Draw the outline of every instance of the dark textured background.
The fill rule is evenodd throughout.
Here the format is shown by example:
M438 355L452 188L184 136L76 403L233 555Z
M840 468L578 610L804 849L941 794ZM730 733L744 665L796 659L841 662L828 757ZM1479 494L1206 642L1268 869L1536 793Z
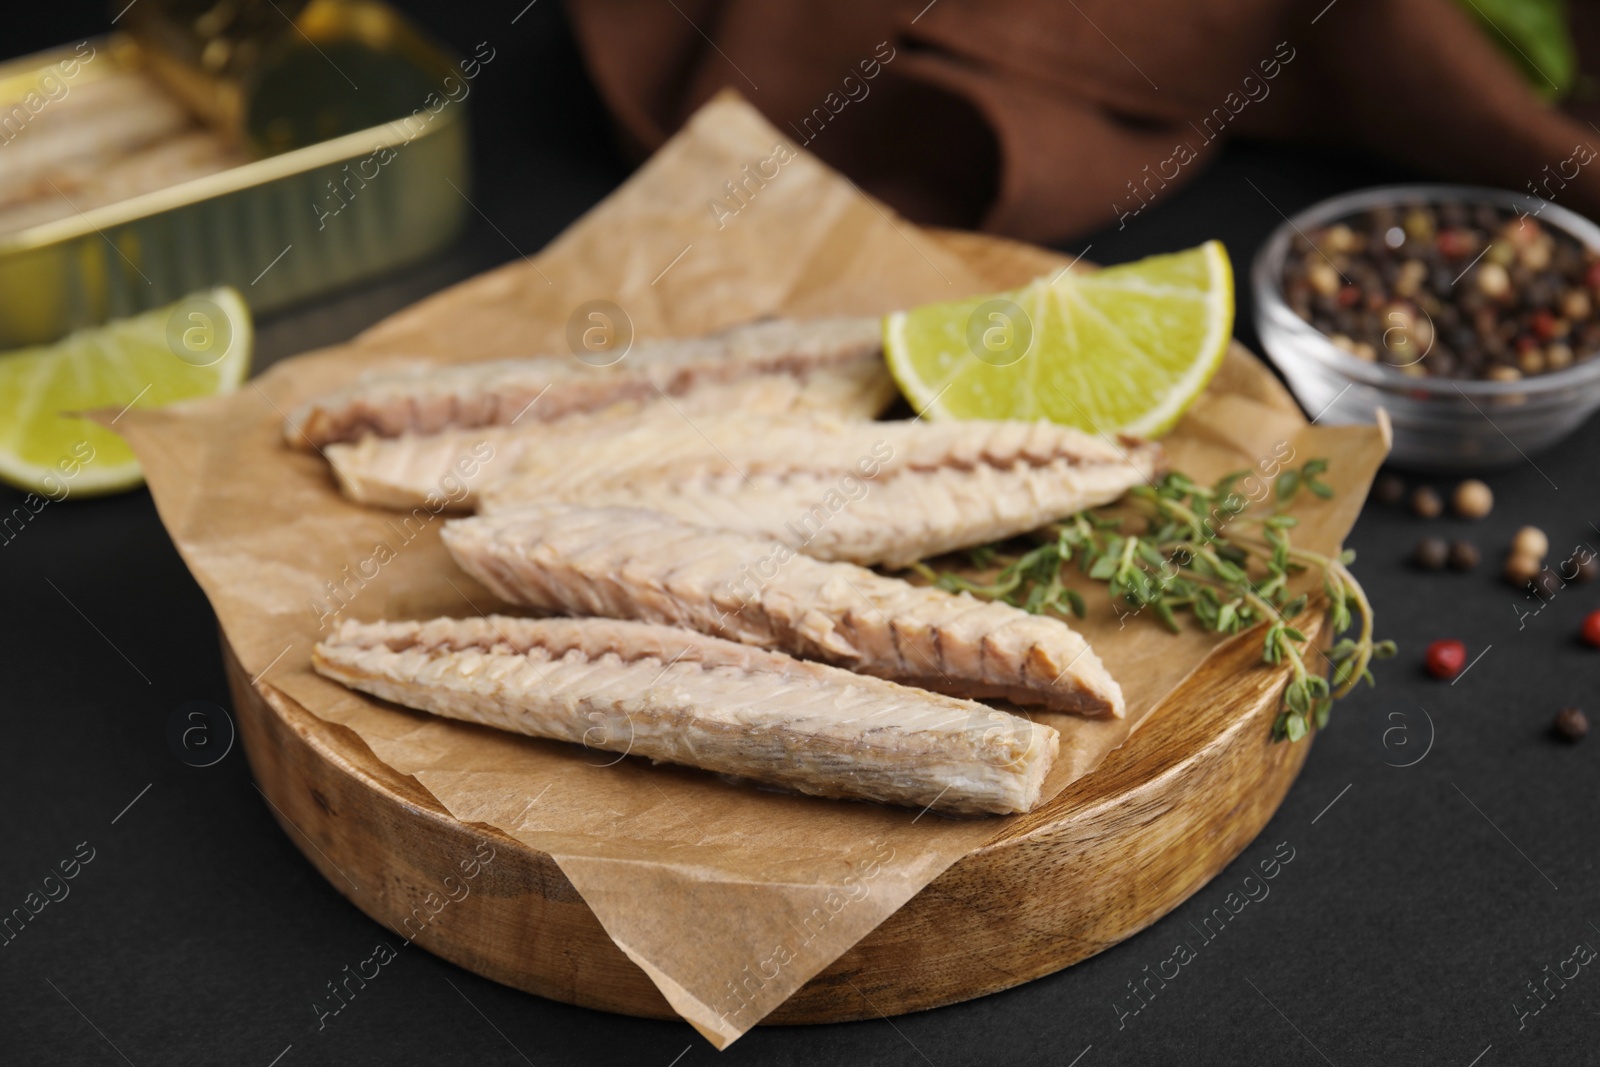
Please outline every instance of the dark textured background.
M405 953L320 1033L310 1005L341 967L365 958L384 933L320 878L273 821L238 750L205 770L180 763L166 742L167 722L185 700L228 703L211 611L167 539L146 492L52 505L0 552L0 715L0 912L9 912L84 840L96 851L70 888L0 951L0 1064L282 1064L885 1064L1391 1064L1599 1063L1600 967L1587 968L1521 1029L1512 1001L1582 940L1600 948L1596 738L1571 748L1546 735L1558 706L1596 702L1600 655L1575 639L1583 613L1600 606L1600 585L1569 588L1519 626L1525 603L1493 573L1513 529L1527 521L1544 527L1556 548L1600 541L1600 420L1537 461L1489 477L1499 504L1483 523L1423 522L1372 504L1351 537L1385 634L1401 640L1400 658L1378 666L1379 687L1343 703L1276 818L1239 860L1183 907L1134 939L1060 974L975 1002L906 1017L826 1027L757 1029L720 1056L686 1025L617 1017L545 1001L485 981L422 953ZM403 5L432 33L464 52L487 38L500 52L473 90L478 203L495 227L474 216L464 239L430 263L260 323L258 364L341 340L425 294L515 256L535 251L627 175L577 58L559 6L510 4ZM1286 212L1346 188L1407 177L1379 164L1301 150L1238 145L1192 186L1127 225L1070 248L1109 263L1222 237L1241 276L1256 246ZM1120 1030L1113 1003L1147 964L1153 967L1281 841L1295 853L1269 890ZM19 54L102 31L108 17L95 5L59 4L3 31L0 53ZM1417 574L1404 559L1423 530L1475 537L1489 562L1472 576ZM1454 686L1429 680L1419 668L1423 645L1445 635L1487 654ZM1248 300L1242 300L1239 335L1251 345ZM21 497L0 489L0 513Z

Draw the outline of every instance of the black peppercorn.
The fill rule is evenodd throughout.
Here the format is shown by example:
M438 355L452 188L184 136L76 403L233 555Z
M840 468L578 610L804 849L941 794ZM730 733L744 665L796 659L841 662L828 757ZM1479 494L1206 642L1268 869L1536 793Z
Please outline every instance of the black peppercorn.
M1543 567L1530 581L1530 585L1534 593L1545 600L1551 599L1565 585L1554 571L1547 567Z
M1374 483L1372 490L1372 495L1374 499L1383 504L1393 504L1398 502L1404 497L1406 489L1405 482L1396 474L1383 474L1378 477Z
M1443 502L1439 494L1431 488L1424 486L1416 489L1411 495L1411 506L1414 513L1420 517L1432 519L1438 517L1442 512L1444 507Z
M1449 545L1448 564L1452 569L1463 571L1470 571L1476 568L1480 560L1480 554L1477 548L1471 542L1463 540L1456 540Z
M1450 547L1443 539L1436 537L1423 537L1417 543L1412 556L1414 564L1423 570L1439 570L1445 566L1450 555Z
M1553 724L1553 730L1558 737L1570 742L1575 742L1583 738L1588 733L1588 721L1583 711L1576 707L1563 707L1556 715Z

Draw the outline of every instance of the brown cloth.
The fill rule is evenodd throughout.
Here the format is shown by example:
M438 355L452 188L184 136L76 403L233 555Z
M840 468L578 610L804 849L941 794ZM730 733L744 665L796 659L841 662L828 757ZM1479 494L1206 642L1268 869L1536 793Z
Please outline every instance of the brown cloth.
M1600 214L1600 167L1584 169L1600 144L1599 130L1545 102L1455 0L935 0L568 0L570 15L593 78L632 149L651 151L720 88L736 88L792 138L916 221L978 228L1045 243L1134 218L1143 207L1195 176L1223 139L1233 136L1306 140L1370 152L1443 177L1533 192L1591 215ZM740 185L711 191L713 211L734 210L761 185L749 177ZM1582 44L1600 37L1583 32L1595 13L1581 4L1574 10Z

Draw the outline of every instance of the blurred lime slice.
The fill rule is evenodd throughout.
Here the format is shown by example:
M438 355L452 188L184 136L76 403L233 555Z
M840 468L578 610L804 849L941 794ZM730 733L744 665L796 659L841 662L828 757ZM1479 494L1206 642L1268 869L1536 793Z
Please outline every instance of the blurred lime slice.
M73 413L102 408L156 407L184 399L231 391L243 381L249 369L253 339L250 315L242 296L230 287L193 294L173 305L74 333L53 344L0 353L0 480L52 497L61 497L63 485L75 493L104 493L136 487L143 478L129 447L112 431Z

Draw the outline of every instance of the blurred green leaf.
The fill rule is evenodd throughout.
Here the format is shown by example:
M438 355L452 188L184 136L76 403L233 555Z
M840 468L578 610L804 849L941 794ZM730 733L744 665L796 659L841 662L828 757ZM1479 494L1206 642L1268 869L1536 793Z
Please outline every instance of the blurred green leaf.
M1569 30L1565 0L1461 0L1463 7L1483 24L1489 34L1541 95L1552 100L1565 97L1572 89L1577 77L1576 50Z

